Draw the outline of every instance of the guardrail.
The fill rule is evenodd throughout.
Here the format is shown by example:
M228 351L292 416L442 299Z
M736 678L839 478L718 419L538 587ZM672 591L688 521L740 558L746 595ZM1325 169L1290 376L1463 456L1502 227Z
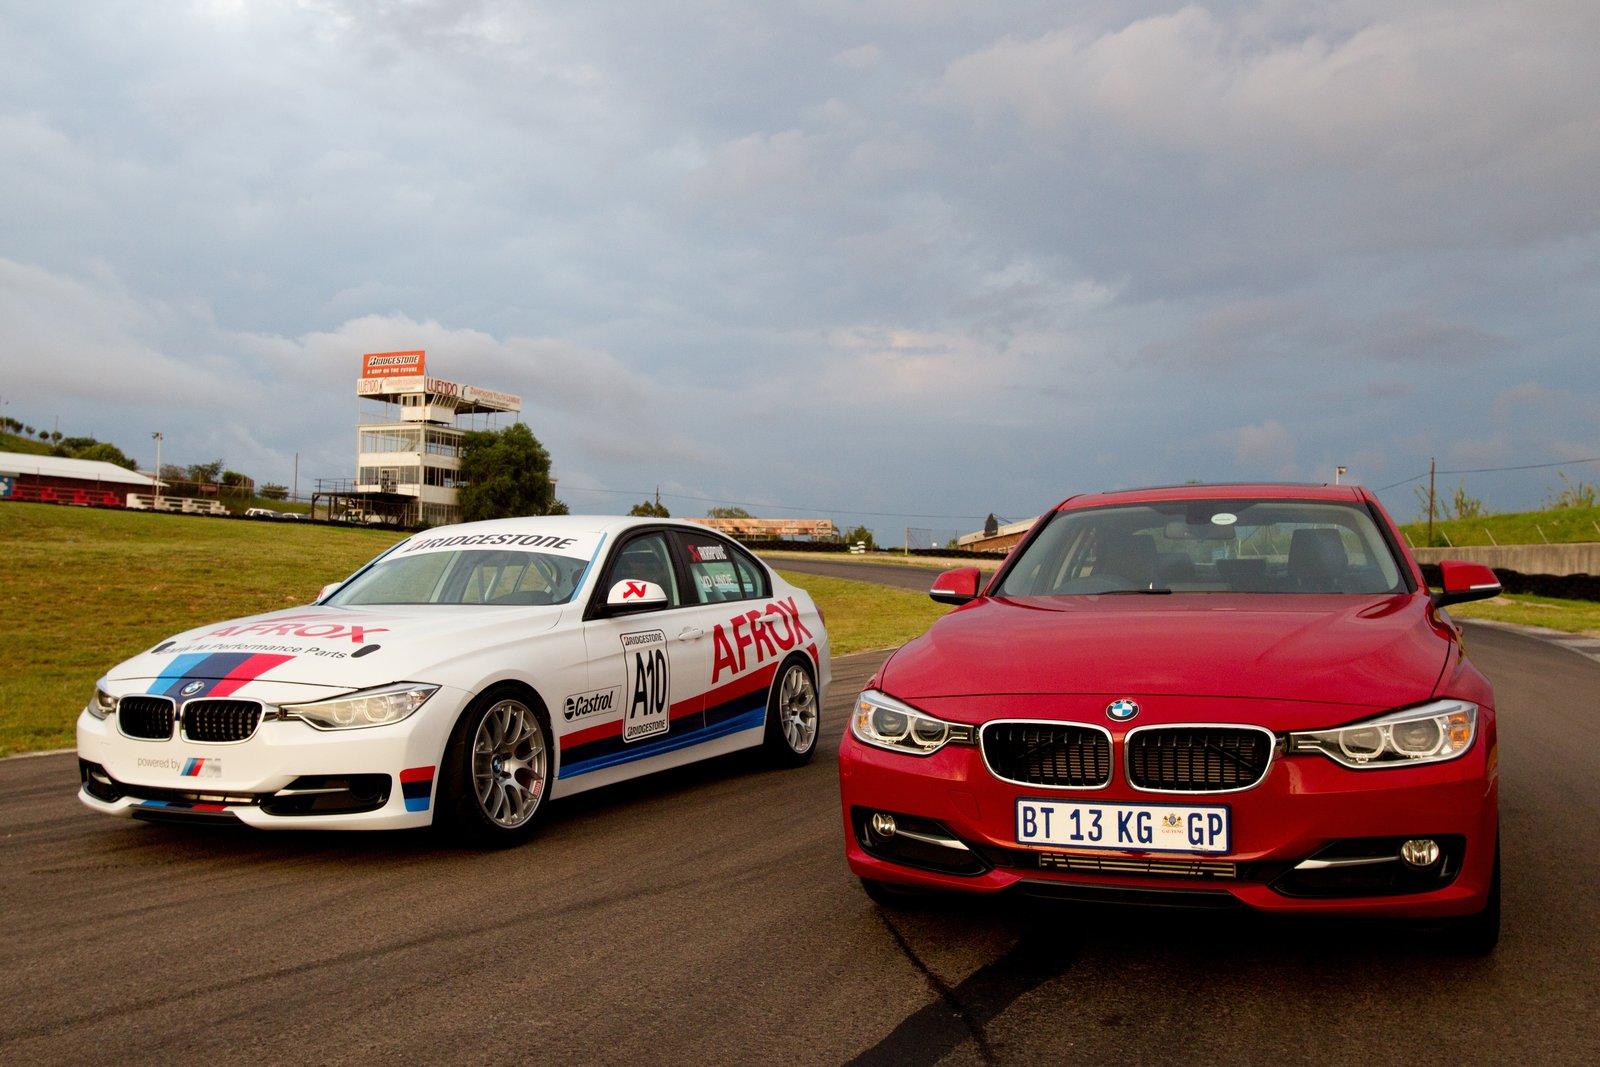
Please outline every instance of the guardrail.
M735 538L741 544L754 551L783 551L843 554L856 554L851 545L841 542L775 540L747 540ZM978 551L940 548L918 549L909 549L910 556L921 556L980 559L1004 559L1009 554L1005 551ZM908 554L904 548L881 545L877 551L899 555Z
M1419 563L1432 564L1444 559L1458 559L1482 563L1498 571L1505 570L1530 575L1600 575L1600 541L1533 545L1472 546L1436 548L1413 548L1413 554Z

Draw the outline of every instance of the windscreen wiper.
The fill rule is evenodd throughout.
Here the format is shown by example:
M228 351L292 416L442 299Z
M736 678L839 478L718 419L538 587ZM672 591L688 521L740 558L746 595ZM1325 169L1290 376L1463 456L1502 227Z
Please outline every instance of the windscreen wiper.
M1172 588L1158 587L1152 586L1147 587L1127 589L1110 590L1100 595L1169 595L1173 593Z

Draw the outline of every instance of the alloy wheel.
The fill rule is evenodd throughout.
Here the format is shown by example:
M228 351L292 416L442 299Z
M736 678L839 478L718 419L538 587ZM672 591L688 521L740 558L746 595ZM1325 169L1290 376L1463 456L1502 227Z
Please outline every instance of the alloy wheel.
M475 792L480 809L486 818L501 828L514 829L526 824L538 809L547 785L547 747L544 731L533 711L519 701L508 699L495 703L478 723L473 742L472 755Z
M780 723L784 737L791 750L798 754L807 752L815 740L818 723L818 713L816 689L807 670L796 663L787 669L780 687L778 702Z

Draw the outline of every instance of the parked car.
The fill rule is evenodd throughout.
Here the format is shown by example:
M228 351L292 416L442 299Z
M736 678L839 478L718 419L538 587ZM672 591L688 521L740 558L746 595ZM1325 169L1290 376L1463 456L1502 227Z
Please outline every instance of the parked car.
M839 754L847 862L875 900L901 902L909 891L1016 893L1079 900L1254 908L1265 912L1381 916L1436 925L1462 946L1487 951L1499 935L1500 865L1495 711L1490 684L1469 662L1446 606L1499 593L1494 572L1476 563L1442 563L1443 591L1432 595L1392 521L1371 492L1353 486L1223 485L1152 489L1072 497L1045 514L987 583L972 567L940 575L930 595L960 607L892 656L861 693Z
M698 524L633 518L549 517L501 520L432 529L402 541L343 581L328 586L313 605L203 626L177 635L107 671L77 723L82 803L121 816L235 821L262 828L369 829L443 825L478 839L515 840L529 832L551 799L741 749L761 746L780 765L804 764L816 749L819 708L829 680L829 639L814 602L737 544Z

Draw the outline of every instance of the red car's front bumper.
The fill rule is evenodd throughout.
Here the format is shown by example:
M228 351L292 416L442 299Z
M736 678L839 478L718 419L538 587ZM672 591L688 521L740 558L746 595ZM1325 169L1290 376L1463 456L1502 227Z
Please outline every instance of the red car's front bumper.
M1264 911L1444 919L1483 910L1493 875L1498 820L1493 713L1484 718L1471 751L1451 762L1381 770L1352 770L1314 753L1277 758L1257 787L1227 794L1155 793L1134 791L1119 772L1105 788L1066 792L1013 784L991 775L977 747L948 745L928 758L866 746L847 732L839 749L844 831L849 865L857 875L895 885L989 894L1020 886L1030 892L1094 899L1244 905ZM1225 803L1232 813L1231 851L1223 855L1188 856L1120 851L1075 852L1068 848L1018 845L1015 834L1016 800L1025 797L1068 801L1189 804ZM1456 873L1433 888L1362 895L1293 895L1289 871L1334 843L1362 839L1424 837L1465 842ZM950 874L869 853L861 838L861 815L882 812L936 822L965 844L983 869L980 873ZM1138 860L1184 858L1222 861L1232 875L1139 874L1047 869L1038 862L1041 852L1072 860L1084 857Z

